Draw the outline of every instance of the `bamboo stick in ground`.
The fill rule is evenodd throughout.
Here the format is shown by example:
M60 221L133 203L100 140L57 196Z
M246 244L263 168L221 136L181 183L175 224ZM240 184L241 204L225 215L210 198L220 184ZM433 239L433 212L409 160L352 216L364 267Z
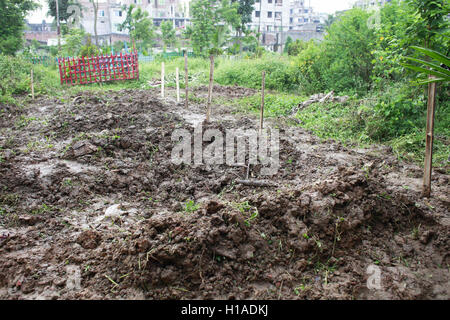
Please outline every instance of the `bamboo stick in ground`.
M433 146L433 140L435 105L436 83L429 83L428 86L428 97L426 131L426 139L425 162L424 167L423 190L423 196L429 198L431 195L432 164Z
M206 122L208 122L210 121L211 111L211 106L212 92L213 86L214 62L214 55L211 55L210 58L210 74L209 87L208 94L207 107Z
M263 71L262 74L262 84L261 97L261 101L260 118L260 124L259 129L260 133L262 133L263 125L264 109L265 87L265 71Z
M177 103L180 102L180 94L179 77L179 69L177 66L176 71L176 85Z
M34 92L34 76L33 69L31 69L31 87L32 99L34 100L35 97Z
M161 69L161 97L164 98L165 96L164 86L165 70L164 62L162 62Z
M188 106L188 60L187 53L186 51L184 55L185 61L185 107L187 110Z

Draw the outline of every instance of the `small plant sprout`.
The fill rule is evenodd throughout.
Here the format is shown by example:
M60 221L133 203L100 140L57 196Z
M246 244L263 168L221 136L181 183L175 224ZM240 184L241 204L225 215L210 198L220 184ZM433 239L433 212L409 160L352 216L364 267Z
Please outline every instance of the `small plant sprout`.
M184 207L185 212L190 213L197 211L200 207L200 205L195 203L194 200L188 200L185 204L185 209Z

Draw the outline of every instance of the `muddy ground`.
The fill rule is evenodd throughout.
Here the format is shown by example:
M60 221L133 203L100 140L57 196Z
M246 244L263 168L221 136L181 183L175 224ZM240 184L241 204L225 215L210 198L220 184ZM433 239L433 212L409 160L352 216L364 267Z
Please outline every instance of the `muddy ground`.
M5 299L450 299L449 178L442 169L433 172L433 196L429 199L420 198L422 170L417 165L399 162L388 147L377 146L367 149L348 148L334 141L321 141L310 133L296 126L288 119L270 119L265 126L280 129L280 170L270 180L272 187L246 186L235 182L247 176L246 167L174 165L171 161L172 142L171 135L175 128L190 129L204 119L204 101L208 88L200 87L192 91L198 99L187 109L174 101L172 89L165 101L159 97L157 89L144 91L130 90L83 94L61 98L39 97L33 102L24 100L23 108L0 107L0 298ZM215 96L222 105L213 105L212 122L209 126L223 131L228 128L258 128L258 118L239 112L222 102L254 93L253 89L216 87ZM250 167L249 179L261 179L260 166ZM381 283L373 282L374 268L380 271ZM377 286L368 290L367 281Z

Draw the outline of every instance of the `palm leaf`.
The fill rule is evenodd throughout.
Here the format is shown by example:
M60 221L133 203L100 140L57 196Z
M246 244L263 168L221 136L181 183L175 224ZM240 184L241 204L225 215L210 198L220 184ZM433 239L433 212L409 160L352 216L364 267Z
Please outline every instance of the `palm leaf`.
M450 70L443 68L439 65L426 61L410 57L405 57L406 59L420 63L423 65L428 66L435 70L436 71L447 75L450 76Z
M401 63L401 65L412 70L417 71L417 72L426 74L433 75L439 78L447 78L448 81L450 78L448 75L432 70L417 66L413 66L415 65Z
M414 49L417 51L421 52L430 57L441 63L445 64L446 66L450 67L450 59L444 55L436 51L421 47L413 46L410 47Z

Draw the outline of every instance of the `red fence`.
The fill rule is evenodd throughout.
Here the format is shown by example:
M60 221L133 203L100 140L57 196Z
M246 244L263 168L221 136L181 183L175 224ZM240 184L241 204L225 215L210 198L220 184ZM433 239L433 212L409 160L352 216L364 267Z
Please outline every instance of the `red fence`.
M82 84L97 83L109 81L120 80L139 79L139 75L138 56L136 51L132 53L111 55L106 55L76 58L58 58L61 84L67 84L71 85Z

